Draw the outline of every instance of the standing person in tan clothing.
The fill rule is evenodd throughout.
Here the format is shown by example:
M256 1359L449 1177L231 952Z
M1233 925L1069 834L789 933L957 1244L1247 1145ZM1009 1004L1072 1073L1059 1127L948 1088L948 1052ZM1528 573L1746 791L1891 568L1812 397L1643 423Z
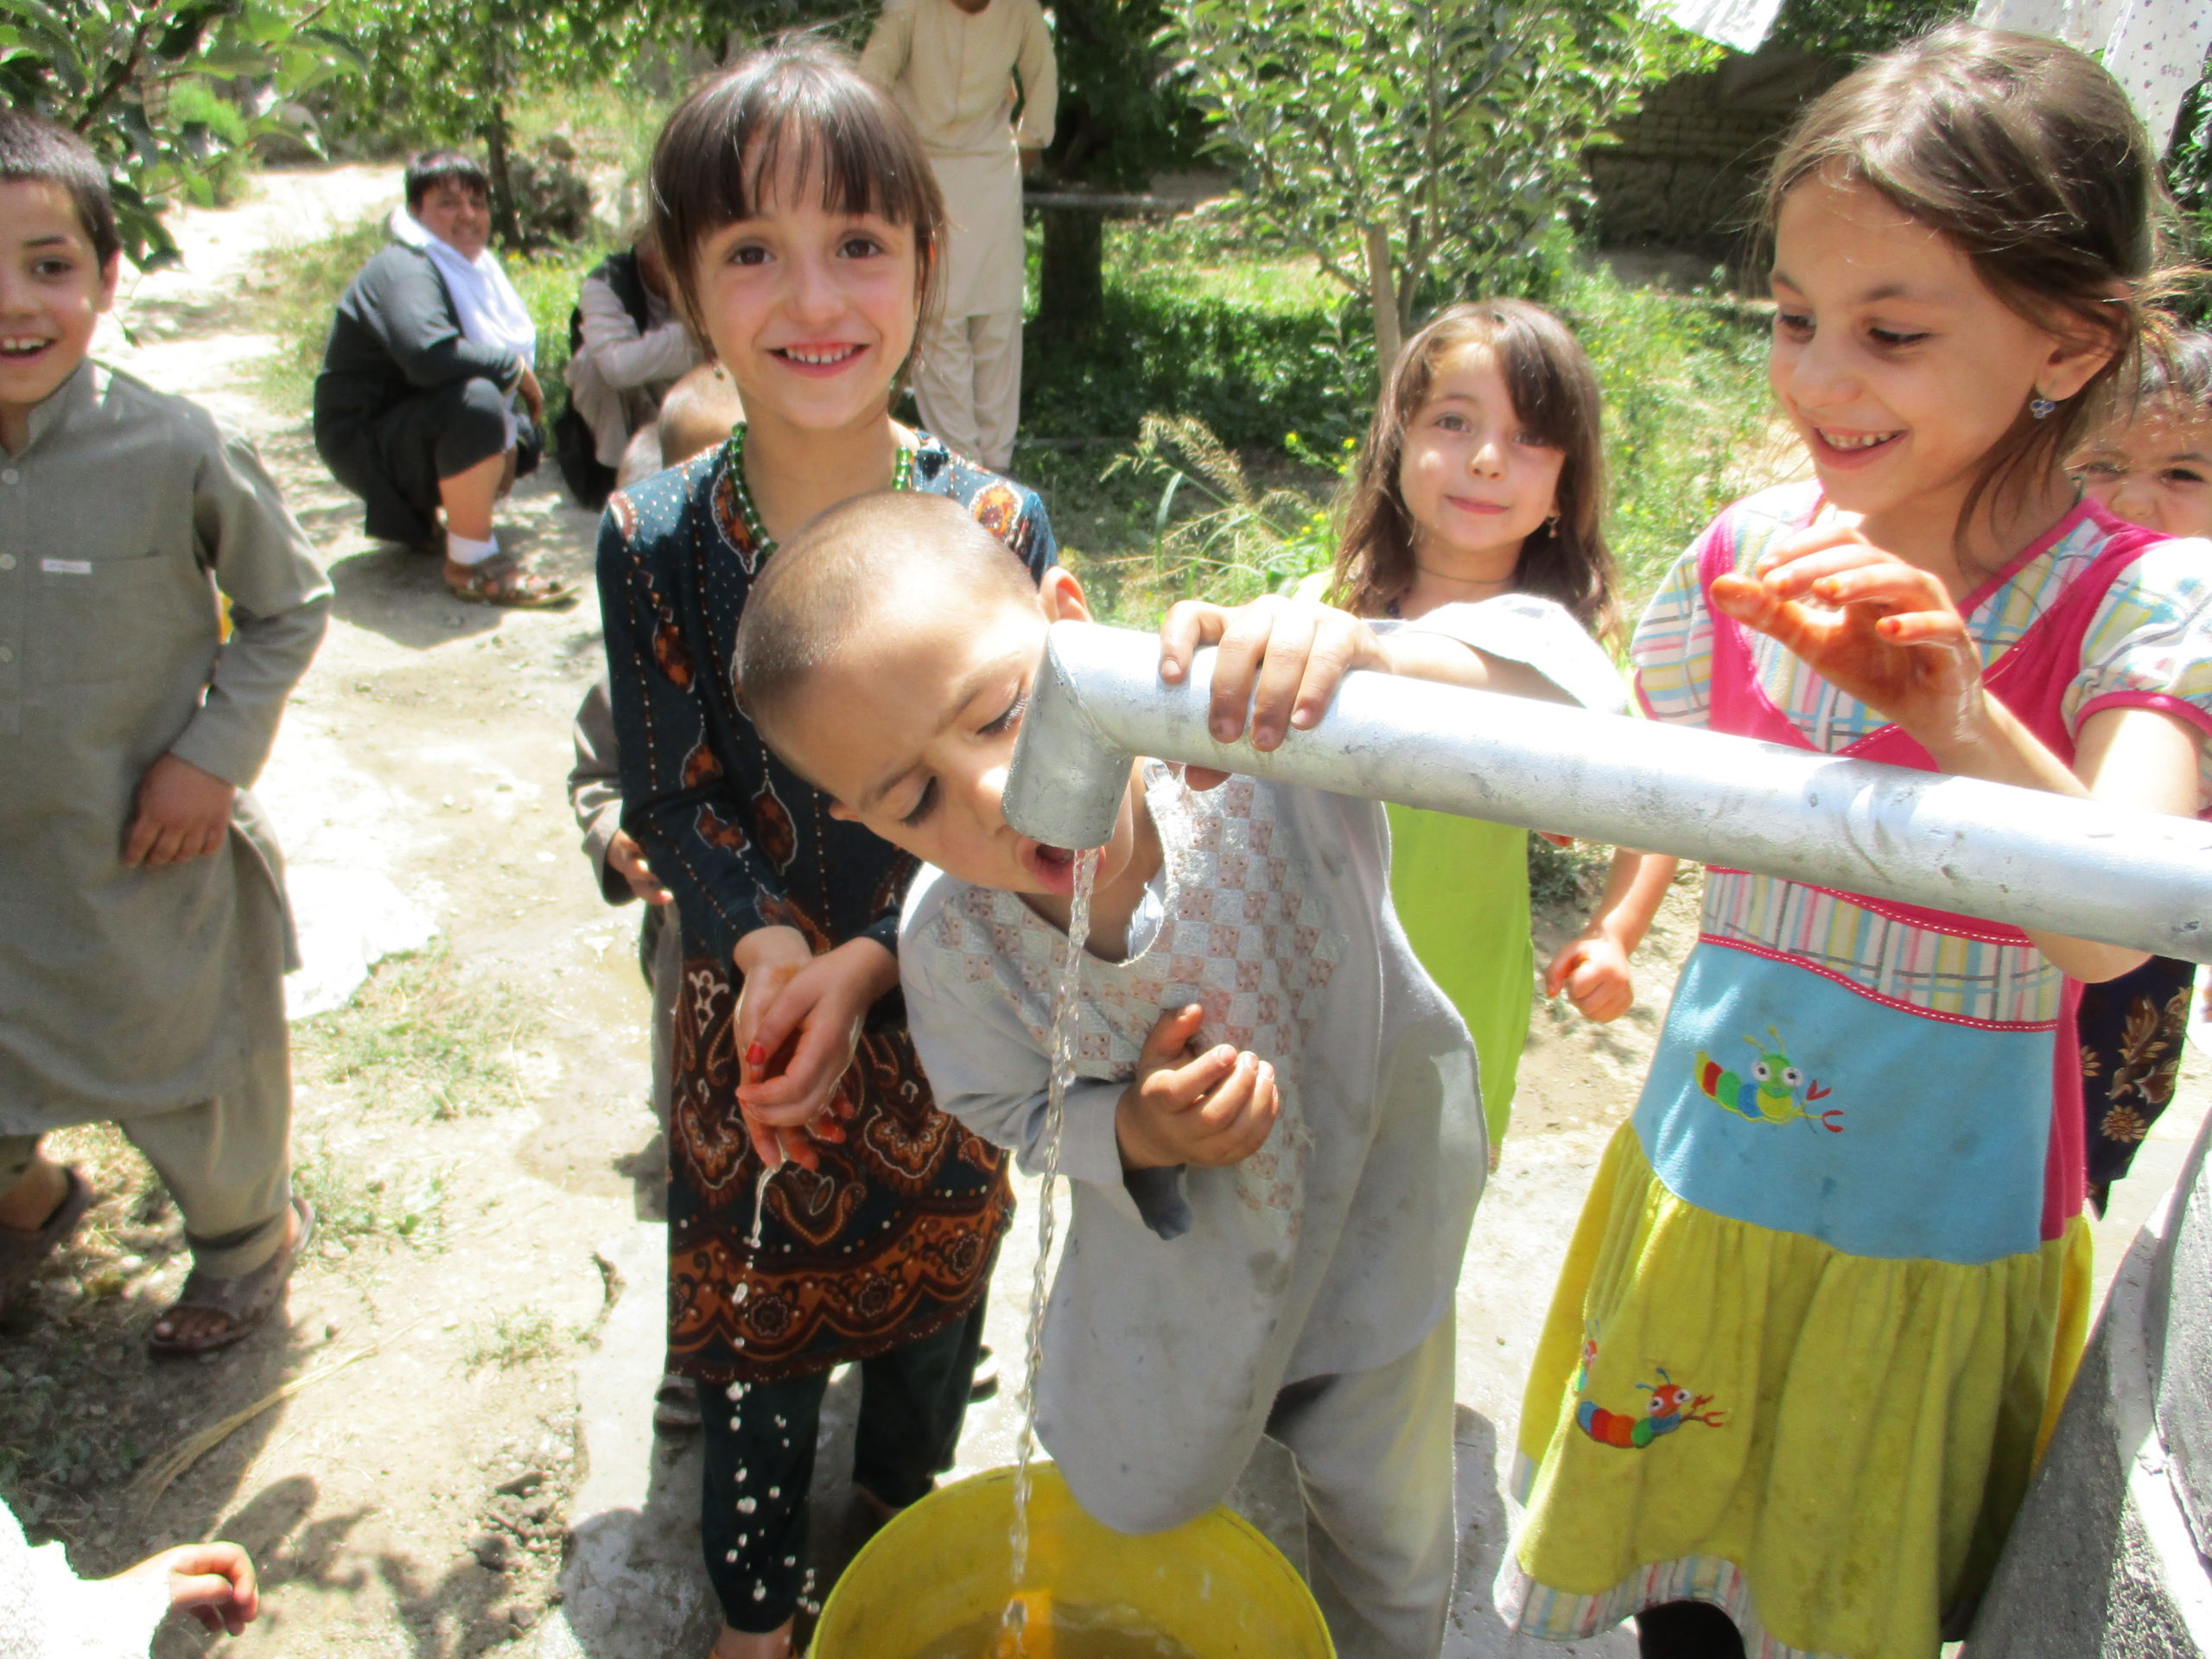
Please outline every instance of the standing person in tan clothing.
M1020 179L1052 139L1058 102L1052 41L1037 0L888 0L861 59L861 72L887 89L918 132L944 195L949 221L942 307L925 327L912 374L923 423L951 449L1001 473L1010 466L1020 404L1022 310L1026 267Z
M105 172L76 136L22 112L0 111L0 1306L14 1296L79 1222L92 1198L82 1178L40 1154L47 1130L113 1120L155 1166L181 1211L195 1263L177 1300L149 1333L156 1354L202 1354L240 1339L267 1319L312 1229L313 1210L289 1191L289 1071L282 981L292 944L275 842L247 791L268 756L285 702L322 639L331 592L302 531L248 442L224 432L207 411L90 360L91 336L114 296L120 253ZM219 626L218 594L232 605L228 638Z

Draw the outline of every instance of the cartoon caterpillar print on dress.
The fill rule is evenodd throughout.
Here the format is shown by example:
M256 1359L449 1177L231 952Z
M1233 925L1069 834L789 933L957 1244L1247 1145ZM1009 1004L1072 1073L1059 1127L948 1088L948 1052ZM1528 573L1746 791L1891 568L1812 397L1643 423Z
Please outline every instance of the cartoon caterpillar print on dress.
M1645 1410L1640 1416L1613 1413L1587 1400L1577 1402L1575 1422L1589 1439L1620 1449L1642 1449L1689 1421L1716 1428L1723 1426L1720 1412L1706 1410L1713 1396L1691 1395L1688 1390L1673 1383L1666 1370L1658 1369L1659 1384L1636 1383L1649 1395ZM1594 1348L1586 1343L1585 1376L1588 1357L1594 1357Z
M1812 1110L1809 1103L1828 1096L1833 1091L1809 1079L1789 1058L1777 1030L1770 1025L1767 1027L1775 1046L1766 1051L1754 1037L1743 1038L1760 1055L1745 1078L1726 1071L1700 1049L1695 1056L1694 1075L1699 1090L1722 1108L1750 1122L1777 1124L1802 1121L1810 1127L1842 1134L1841 1108ZM1802 1103L1798 1093L1801 1084L1805 1091Z

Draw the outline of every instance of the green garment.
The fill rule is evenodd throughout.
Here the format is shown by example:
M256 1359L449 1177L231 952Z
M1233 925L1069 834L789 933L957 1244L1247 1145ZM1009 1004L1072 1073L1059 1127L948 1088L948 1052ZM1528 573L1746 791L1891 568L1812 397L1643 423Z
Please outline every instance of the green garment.
M1477 1046L1484 1111L1493 1154L1503 1139L1533 1007L1534 960L1527 868L1527 830L1394 804L1386 807L1392 836L1391 892L1401 922L1420 962L1461 1014Z

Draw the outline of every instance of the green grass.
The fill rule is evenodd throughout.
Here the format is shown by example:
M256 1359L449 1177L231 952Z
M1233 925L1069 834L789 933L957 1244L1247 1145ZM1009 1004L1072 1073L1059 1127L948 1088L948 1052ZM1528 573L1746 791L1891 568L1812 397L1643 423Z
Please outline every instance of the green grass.
M377 1241L401 1241L418 1245L435 1237L442 1227L446 1198L445 1172L437 1169L405 1185L385 1176L368 1174L359 1160L312 1136L303 1136L296 1147L292 1185L315 1209L318 1241L353 1249Z
M505 1313L473 1327L464 1358L470 1370L489 1367L509 1370L538 1360L559 1357L566 1344L550 1313L525 1309Z
M389 960L379 966L346 1007L300 1023L294 1027L295 1062L303 1077L317 1084L429 1121L438 1122L523 1103L515 1072L515 1045L536 1029L537 1016L521 997L503 982L465 976L441 945Z

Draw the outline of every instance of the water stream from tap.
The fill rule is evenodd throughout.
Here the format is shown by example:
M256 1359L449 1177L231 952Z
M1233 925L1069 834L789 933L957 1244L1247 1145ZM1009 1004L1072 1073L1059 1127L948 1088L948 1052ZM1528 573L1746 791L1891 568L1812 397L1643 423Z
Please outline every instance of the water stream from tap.
M1022 1635L1030 1604L1020 1594L1027 1577L1031 1540L1030 1509L1043 1326L1049 1285L1049 1261L1056 1230L1054 1189L1058 1177L1066 1091L1074 1077L1082 962L1090 928L1090 906L1101 853L1090 849L1075 854L1073 893L1050 1036L1051 1058L1046 1113L1043 1133L1044 1163L1039 1196L1039 1238L1029 1303L1021 1428L1017 1444L1012 1534L1012 1597L1002 1620L996 1654L1018 1656L1027 1651Z

